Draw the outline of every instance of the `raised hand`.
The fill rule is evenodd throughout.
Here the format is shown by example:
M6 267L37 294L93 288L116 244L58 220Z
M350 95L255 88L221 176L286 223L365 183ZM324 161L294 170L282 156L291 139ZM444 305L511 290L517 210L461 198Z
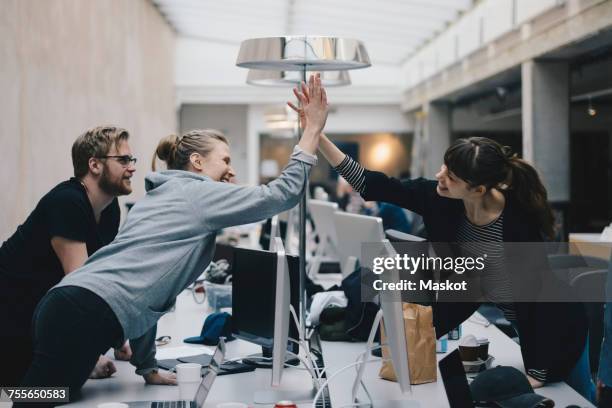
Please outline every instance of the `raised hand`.
M300 85L301 91L294 87L293 91L295 95L301 103L301 108L299 108L289 101L288 105L299 114L301 125L304 129L311 127L316 132L321 132L324 128L328 113L328 106L326 92L321 83L320 74L315 75L311 75L308 84L303 83Z

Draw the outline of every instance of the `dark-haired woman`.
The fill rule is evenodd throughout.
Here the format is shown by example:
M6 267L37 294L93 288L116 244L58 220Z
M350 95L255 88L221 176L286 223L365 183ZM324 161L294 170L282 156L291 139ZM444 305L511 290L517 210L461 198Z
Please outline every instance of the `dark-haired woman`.
M430 242L455 243L504 242L542 242L553 235L553 216L547 200L547 193L534 168L494 141L486 138L460 139L447 150L440 170L436 175L436 180L417 179L400 181L379 172L367 170L342 152L323 134L318 149L331 165L368 201L383 201L398 205L422 215ZM594 385L591 380L588 362L587 327L583 306L578 303L542 303L501 301L512 298L512 285L504 282L502 273L495 273L492 284L493 297L501 300L497 304L519 332L523 360L530 382L535 388L547 382L564 380L578 392L590 401L594 400ZM470 317L479 305L475 303L439 303L434 306L434 324L440 337ZM502 270L505 262L502 258L497 264L494 260L488 267ZM307 96L295 88L294 93L305 103ZM522 287L530 289L537 286L538 282L522 283ZM525 279L536 279L523 271L519 271ZM294 105L289 104L294 110L299 111Z
M338 150L324 135L319 149L330 162L368 201L379 200L393 203L422 215L430 242L482 243L486 242L539 242L553 235L553 216L546 199L546 191L533 168L523 160L511 155L496 142L485 138L460 139L445 154L444 163L436 176L437 181L418 179L401 182L378 172L368 171ZM590 378L588 359L586 316L581 303L553 303L513 302L500 300L497 304L519 333L525 368L532 386L537 387L547 382L564 380L591 402L594 397L594 386ZM468 318L479 305L474 303L439 303L434 308L436 331L442 336ZM492 274L493 283L487 282L494 298L510 300L513 285L505 282L501 272ZM487 267L503 269L502 265L492 263Z

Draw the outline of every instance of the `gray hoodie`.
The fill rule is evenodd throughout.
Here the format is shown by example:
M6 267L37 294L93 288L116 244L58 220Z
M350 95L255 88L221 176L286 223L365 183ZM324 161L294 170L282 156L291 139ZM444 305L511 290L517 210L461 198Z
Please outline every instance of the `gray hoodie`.
M132 362L137 368L136 373L142 375L156 369L155 348L156 325L159 318L173 306L177 295L196 280L209 264L213 255L217 231L225 227L250 223L264 219L296 206L303 191L311 166L316 164L317 157L305 152L296 146L288 165L277 179L266 185L248 187L214 181L207 177L187 171L172 170L150 173L145 178L146 195L132 207L126 221L113 242L94 253L83 266L65 277L57 286L78 286L90 290L105 300L114 312L123 329L124 337L130 341L133 352Z

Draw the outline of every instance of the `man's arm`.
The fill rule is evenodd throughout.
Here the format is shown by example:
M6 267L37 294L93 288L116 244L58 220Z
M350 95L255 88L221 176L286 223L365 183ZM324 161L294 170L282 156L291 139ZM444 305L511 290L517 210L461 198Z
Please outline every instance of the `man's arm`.
M83 242L67 239L59 236L55 236L51 238L51 245L62 265L65 275L69 274L83 265L88 257L86 244Z

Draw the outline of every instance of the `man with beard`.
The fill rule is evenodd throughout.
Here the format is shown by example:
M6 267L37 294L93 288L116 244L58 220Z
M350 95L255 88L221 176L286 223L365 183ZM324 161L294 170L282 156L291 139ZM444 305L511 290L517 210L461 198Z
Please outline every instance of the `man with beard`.
M72 157L74 177L57 185L43 197L25 221L0 248L0 320L2 327L0 334L0 360L5 367L0 372L0 386L18 386L31 362L32 355L31 322L36 305L46 292L66 275L83 265L89 256L112 241L118 232L120 213L117 196L131 194L131 179L134 172L136 159L132 157L128 142L129 134L125 129L109 126L92 128L79 136L72 146ZM115 370L114 364L102 355L90 377L97 378L110 376ZM129 359L131 352L128 345L114 352L117 359Z

